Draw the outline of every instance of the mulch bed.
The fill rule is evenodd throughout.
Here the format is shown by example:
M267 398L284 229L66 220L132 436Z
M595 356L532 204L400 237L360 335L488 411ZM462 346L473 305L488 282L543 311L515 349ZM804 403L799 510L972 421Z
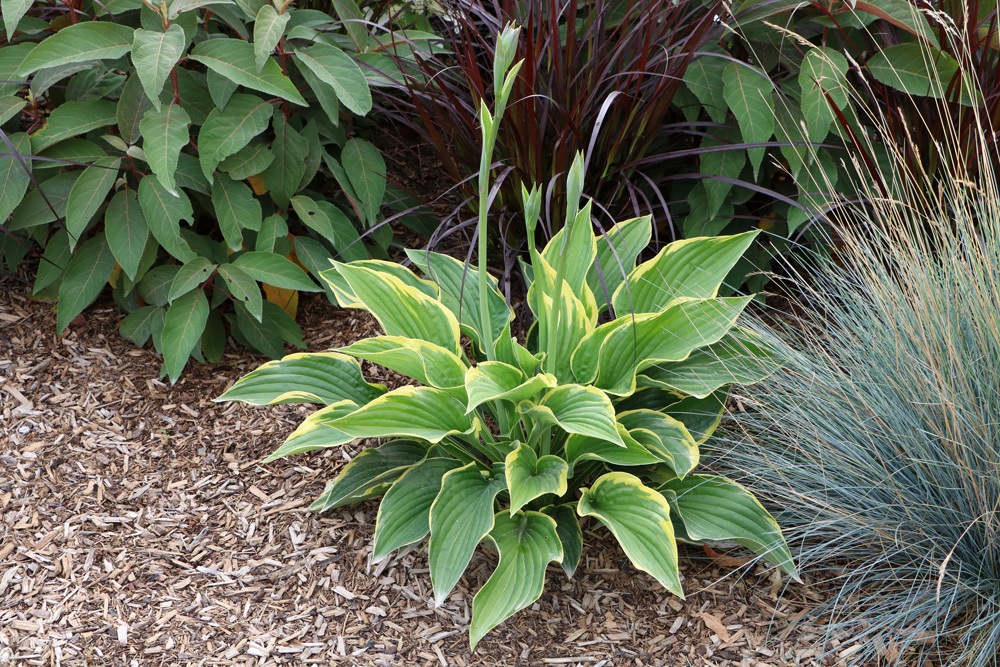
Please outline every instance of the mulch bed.
M0 275L0 666L163 665L581 665L591 667L618 665L776 666L817 664L813 635L789 628L819 596L806 585L790 585L762 566L731 571L699 550L682 548L685 600L676 599L630 565L613 540L594 522L587 524L585 556L574 579L551 567L543 598L490 633L473 653L467 636L473 592L488 578L495 556L481 552L446 604L434 608L424 551L414 548L371 567L368 559L378 503L370 502L318 516L305 508L358 448L351 447L261 464L312 408L297 406L261 408L211 402L235 380L265 360L235 351L214 367L193 365L175 386L158 379L160 359L151 349L136 349L115 332L120 313L102 300L58 339L52 305L28 300L24 275ZM372 323L356 312L337 310L320 297L304 299L299 314L310 350L329 349L373 332Z

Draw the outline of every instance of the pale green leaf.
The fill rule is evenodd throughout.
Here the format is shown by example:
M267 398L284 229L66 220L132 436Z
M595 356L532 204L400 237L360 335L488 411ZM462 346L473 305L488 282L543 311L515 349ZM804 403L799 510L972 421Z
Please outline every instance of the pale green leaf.
M260 73L269 57L276 47L282 36L291 15L287 13L279 14L271 4L264 4L257 14L254 22L253 35L253 40L256 71Z
M558 380L550 374L541 374L528 377L518 368L499 361L485 361L467 370L465 384L468 395L467 412L471 412L480 405L489 401L502 400L515 403L531 399L538 393L557 386Z
M135 30L131 56L138 77L148 98L156 110L160 109L160 94L168 77L186 49L187 40L183 29L179 24L173 24L164 32L139 29Z
M2 14L7 36L7 43L11 43L15 32L20 21L32 5L33 0L0 0L0 14Z
M170 104L161 110L150 109L144 115L139 127L143 137L143 149L148 163L161 185L173 196L178 196L175 175L181 149L189 143L190 139L188 129L191 121L188 115L180 105Z
M257 281L285 289L292 289L309 292L321 291L309 278L304 271L290 260L274 253L252 251L241 254L232 264L239 267Z
M164 359L164 368L172 383L176 382L183 370L192 352L198 343L207 323L209 312L208 301L203 290L195 290L181 297L172 303L165 314L161 346Z
M577 511L580 516L593 516L599 519L615 536L633 565L650 574L666 588L677 596L684 597L678 569L678 552L670 516L670 508L663 495L643 485L639 478L623 472L611 472L599 477L589 489L583 489Z
M97 159L94 164L84 169L69 192L65 224L69 237L71 250L75 247L99 209L105 204L117 178L120 158L108 158Z
M14 149L14 154L11 154L10 147L4 145L0 151L7 155L0 158L0 203L0 225L4 225L8 217L23 199L30 183L30 177L25 168L31 169L31 141L27 133L18 133L7 136ZM15 155L21 155L20 161Z
M105 232L110 247L117 261L130 280L135 280L141 259L150 235L149 228L144 216L135 190L123 189L115 194L107 208L104 219Z
M242 182L235 181L225 174L217 174L212 187L212 202L220 229L230 250L239 251L243 246L242 228L259 230L262 220L262 212L260 203L254 196L249 186Z
M608 396L602 391L594 387L573 384L559 385L547 393L533 410L545 411L549 421L568 433L600 438L624 446L621 436L618 432L614 408Z
M116 59L128 53L132 46L134 30L127 26L110 22L83 21L63 28L45 39L35 47L20 65L19 74L25 76L43 68L54 68L81 62L103 59Z
M242 303L249 313L255 317L258 321L262 321L263 307L263 302L260 285L247 273L234 264L222 264L219 268L219 273L223 280L230 295L236 300Z
M335 90L339 101L352 112L364 116L372 109L372 99L368 83L359 66L345 53L334 45L318 43L295 52L295 56L301 64L310 69L320 80L329 85Z
M27 103L24 99L17 97L5 97L0 97L0 127L9 120L17 116Z
M168 15L171 20L175 19L183 13L192 11L205 6L216 5L227 5L234 4L229 0L172 0L169 6Z
M774 133L775 123L774 103L772 98L773 84L766 75L744 63L731 61L722 72L723 94L726 102L735 115L745 142L754 144L768 142ZM755 179L758 175L765 151L763 147L747 149L754 171Z
M366 404L384 392L384 387L367 383L364 379L358 362L353 358L334 352L300 353L289 355L280 360L268 362L239 380L215 401L240 401L255 405L267 405L287 403L317 403L327 405L347 400L360 405Z
M154 330L162 329L165 310L158 306L144 306L126 316L119 325L119 331L120 335L140 347L144 346L151 336Z
M510 499L510 512L512 516L526 504L545 494L554 494L559 497L565 495L567 491L569 466L565 460L557 456L549 455L538 457L533 448L521 442L518 447L509 453L505 460L505 473Z
M117 120L115 103L103 100L96 99L76 102L64 102L53 109L44 127L31 136L33 153L38 153L46 148L66 139L83 134L91 130L116 124Z
M115 260L104 236L98 235L86 241L73 254L66 268L59 286L56 323L57 327L57 334L61 335L70 322L97 298L106 283L114 268Z
M425 385L445 390L458 390L459 398L465 398L464 390L466 366L461 359L452 352L434 344L426 341L395 336L378 336L361 340L338 351L369 362L375 363L414 379Z
M381 154L375 146L363 139L351 138L345 145L341 154L341 160L353 187L360 200L368 226L376 222L386 188L386 166Z
M618 287L634 268L637 257L649 245L652 229L652 222L650 216L644 216L617 223L604 234L597 238L597 258L594 264L588 269L587 282L602 310L611 299Z
M190 201L185 193L179 189L176 196L170 194L154 175L148 175L140 181L138 189L138 198L151 232L156 241L175 258L183 262L191 261L196 255L181 235L180 220L193 221L193 211Z
M167 299L172 302L195 289L200 288L211 276L217 265L203 257L196 257L179 268L171 284Z
M698 446L693 437L683 422L660 411L647 409L637 409L618 413L619 423L627 429L630 435L661 462L667 463L678 476L683 478L697 466L700 456Z
M272 106L265 100L257 96L245 94L237 94L232 97L224 110L214 109L208 116L199 133L198 139L199 159L205 177L211 182L213 178L213 173L220 162L247 146L252 139L263 132L268 126L272 112Z
M238 39L224 38L203 41L191 51L190 59L200 63L240 85L285 99L301 106L308 106L294 85L282 72L278 63L270 59L266 61L261 71L257 71L253 45Z
M218 169L227 173L233 180L244 180L252 176L261 174L274 159L274 155L266 144L260 143L251 143L223 160L218 164Z
M306 168L305 162L308 152L306 140L289 124L280 109L275 112L272 125L275 137L270 147L275 158L262 175L271 197L280 208L287 208L290 199L296 192Z
M346 214L330 202L322 200L316 201L306 195L298 195L291 198L290 202L296 214L304 225L316 232L322 238L331 243L338 252L337 257L345 261L366 259L368 255L357 231ZM324 263L323 268L328 268ZM330 259L328 253L326 259Z

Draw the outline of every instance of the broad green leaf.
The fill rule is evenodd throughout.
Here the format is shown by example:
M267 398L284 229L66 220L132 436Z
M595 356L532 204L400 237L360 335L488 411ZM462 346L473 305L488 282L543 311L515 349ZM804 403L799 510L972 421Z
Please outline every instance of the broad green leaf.
M227 173L233 180L244 180L252 176L261 174L274 159L274 155L266 144L260 143L251 143L219 163L218 169Z
M62 171L39 183L27 193L15 208L10 219L6 223L7 229L11 231L45 225L65 216L70 191L82 172L79 171Z
M248 19L254 19L259 12L260 8L267 4L268 0L234 0L235 4L242 10Z
M39 262L31 295L38 295L45 289L60 279L68 264L71 254L68 234L64 228L56 231L47 241L42 258Z
M136 73L148 98L156 110L160 109L160 94L169 75L185 51L187 41L183 28L177 24L173 24L164 32L160 32L142 29L135 29L131 50L131 55Z
M693 214L703 216L708 219L716 218L726 201L727 195L733 190L733 183L724 179L738 179L746 163L746 150L738 146L741 142L738 128L731 126L715 128L701 139L699 160L701 173L708 175L700 181L708 200L708 206L701 211L690 194L689 200ZM692 193L698 193L696 188Z
M670 516L670 508L663 495L643 485L639 478L623 472L611 472L599 477L589 489L583 489L577 510L580 516L594 516L610 529L632 563L638 568L649 573L671 592L683 599L684 595L678 571L678 552Z
M171 284L179 269L177 265L166 264L154 267L144 276L137 286L139 294L146 303L157 306L167 306L169 302L168 297Z
M288 232L288 227L283 215L276 213L263 220L260 232L258 233L254 249L259 252L274 252L277 245L281 239L287 240ZM300 262L302 253L296 253L300 255ZM298 236L296 239L296 248L298 239Z
M253 31L253 42L256 71L260 73L271 54L275 49L283 34L291 14L287 13L279 14L271 4L264 4L256 15Z
M441 301L455 316L461 324L462 332L471 338L480 349L484 349L483 336L480 331L481 325L478 291L479 270L447 255L421 250L407 250L407 256L420 270L441 288ZM505 299L499 290L496 280L492 275L488 275L488 288L487 292L491 331L488 336L491 341L497 341L507 330L508 323L513 319L513 315Z
M170 104L161 110L151 109L144 114L140 127L143 138L143 149L150 167L168 193L174 196L178 195L175 177L180 151L190 140L188 129L191 121L189 116L180 105Z
M236 153L248 145L251 140L267 128L272 112L272 106L265 100L257 96L245 94L237 94L232 97L224 110L215 109L209 114L198 135L199 160L205 177L211 182L216 168L224 159Z
M444 390L458 389L459 398L465 399L465 392L464 388L466 367L462 360L452 352L434 344L426 341L395 336L378 336L361 340L337 351L363 360L375 363L414 379L425 385Z
M468 394L467 412L471 412L484 403L496 400L503 400L515 403L531 399L537 394L558 385L558 380L550 374L542 374L528 377L518 368L499 361L485 361L467 370L465 377L465 387Z
M796 577L796 569L790 552L777 523L753 495L742 486L723 477L707 475L693 475L681 480L673 480L659 489L671 499L683 524L688 537L694 540L734 540L775 565L788 574Z
M430 509L442 486L443 477L446 473L459 467L460 463L450 458L428 458L411 467L389 487L379 507L373 543L372 562L379 562L395 550L422 540L429 532Z
M725 122L729 106L723 91L724 73L729 63L729 59L721 54L706 53L692 61L685 71L683 79L686 85L695 95L714 123L721 124Z
M720 287L728 274L753 242L759 232L755 230L732 236L685 239L671 243L664 248L652 259L640 265L629 274L627 288L623 283L614 294L613 302L616 313L620 316L632 313L658 313L677 298L705 299L717 296Z
M663 458L653 454L634 438L625 427L619 426L619 433L623 438L624 446L599 438L589 436L571 435L567 438L565 446L565 458L571 466L575 466L579 461L591 460L602 461L618 466L643 466L659 464Z
M801 91L801 107L806 124L809 139L814 142L819 142L825 139L832 123L837 119L833 104L839 109L845 108L848 103L846 75L848 68L848 62L844 55L830 47L815 47L808 50L803 58L798 78Z
M61 142L40 152L37 157L51 158L52 162L34 161L34 170L40 171L47 169L61 169L69 164L82 165L91 164L102 158L108 157L108 152L97 144L86 139L80 138L73 138Z
M945 52L915 43L893 45L880 50L869 59L866 64L868 70L877 81L898 90L911 95L941 99L945 98L951 82L961 69L957 61ZM963 104L972 104L973 98L969 91L972 85L971 81L962 89L960 98Z
M647 409L639 409L618 413L618 422L627 429L630 435L661 462L667 463L678 476L683 478L697 466L700 456L697 443L682 421L661 412Z
M325 407L311 414L284 442L276 451L264 459L265 463L287 456L343 445L354 441L353 437L330 425L332 421L349 414L357 409L357 404L349 400L340 400Z
M272 198L279 208L287 208L290 199L296 192L305 170L305 162L308 151L308 147L304 138L288 123L280 109L276 109L272 125L275 136L270 148L275 158L263 173L263 178Z
M172 0L169 5L168 15L171 20L175 19L183 13L191 11L205 6L214 5L225 5L232 4L230 0Z
M263 303L260 286L250 275L234 264L221 264L219 268L219 273L232 297L243 304L246 308L258 321L262 321Z
M569 504L551 505L542 509L542 513L552 518L557 523L557 533L562 546L563 556L561 565L567 577L572 578L578 566L582 554L583 542L583 537L578 518L574 506Z
M154 329L162 329L165 311L162 307L154 306L144 306L126 316L119 325L119 334L139 347L144 346L151 336Z
M138 199L150 230L157 242L175 258L182 262L188 262L196 256L182 236L179 224L181 220L193 221L193 210L189 199L183 191L178 190L177 196L171 195L154 175L148 175L140 181L138 189Z
M309 67L297 62L297 69L300 73L318 102L320 107L325 113L327 118L334 127L340 127L340 104L335 90L333 86L321 80Z
M172 302L195 289L200 288L211 276L217 265L203 257L196 257L179 268L173 279L168 295L168 301Z
M405 283L396 276L355 263L349 265L335 262L335 268L346 281L359 302L376 317L387 335L421 339L436 344L457 355L461 354L458 322L449 310L436 299Z
M38 153L46 148L66 139L83 134L91 130L116 124L116 103L103 100L88 100L76 102L66 102L55 107L48 118L45 127L31 135L33 153Z
M200 289L186 294L173 302L166 311L162 336L162 351L164 359L164 368L172 383L176 382L205 329L210 309L205 293Z
M292 289L309 292L321 291L309 278L305 272L290 260L274 253L250 251L242 254L232 263L239 267L257 281L285 289Z
M366 25L366 19L355 0L332 0L331 4L344 29L356 47L357 52L364 52L373 42L371 34Z
M18 97L9 97L5 96L0 98L0 126L16 116L27 104L26 100Z
M341 160L353 187L360 200L368 225L374 224L377 220L386 188L386 166L381 154L375 146L363 139L353 138L346 143L341 154Z
M66 229L70 236L70 250L74 248L86 230L88 225L98 211L105 203L117 178L120 158L101 158L83 171L70 190L66 213Z
M208 363L218 363L223 358L227 340L227 331L222 316L218 310L212 310L209 315L207 322L199 343L199 346L204 357Z
M619 286L631 272L635 266L636 259L650 241L652 229L652 222L650 216L644 216L617 223L597 239L597 258L594 264L588 269L587 282L602 310L609 302Z
M639 385L660 387L682 394L704 398L721 388L731 384L749 385L765 379L781 366L781 359L760 337L747 330L736 328L716 344L694 351L683 361L658 364L645 370L637 381Z
M722 72L723 94L726 102L736 117L745 142L753 144L768 142L773 135L775 122L774 103L772 99L773 83L766 75L744 63L731 61ZM748 154L754 170L754 178L758 178L765 151L764 147L748 148Z
M376 398L353 413L332 423L331 425L357 438L405 437L420 438L436 444L449 435L472 433L474 426L471 418L465 414L464 404L444 391L428 387L403 386Z
M295 52L296 59L315 74L320 80L329 85L335 90L339 101L353 113L364 116L372 109L372 100L368 83L359 66L345 53L334 45L318 43Z
M104 219L105 233L110 247L116 259L130 280L135 280L141 259L150 235L149 228L142 211L135 190L124 189L117 192L107 207Z
M384 387L367 383L364 379L358 362L353 358L334 352L300 353L289 355L280 360L268 362L239 380L215 401L240 401L254 405L267 405L287 403L317 403L327 405L347 400L360 405L366 404L384 392Z
M54 68L81 62L103 59L115 59L125 55L131 49L134 31L130 27L110 22L82 21L63 28L36 45L20 65L19 74L25 76L43 68Z
M364 449L345 466L336 479L329 483L322 494L309 508L314 511L321 512L380 495L386 492L392 484L411 468L425 458L428 448L426 444L411 440L394 440L379 446Z
M238 39L223 38L203 41L192 50L190 59L199 62L236 83L255 90L280 97L301 106L308 106L291 81L282 73L279 64L273 60L267 60L260 72L257 71L253 45Z
M225 174L218 174L213 183L212 190L212 202L219 226L229 248L235 252L243 248L243 228L259 230L262 220L261 204L254 196L250 188L242 182L235 181Z
M739 298L681 299L661 313L619 318L600 327L582 341L573 356L573 370L579 382L591 383L611 394L625 396L635 391L635 374L658 363L683 360L694 350L718 342L735 324L736 320L750 301L750 297Z
M571 384L565 384L550 390L535 407L531 408L533 416L538 416L543 413L545 421L555 424L568 433L600 438L624 446L621 436L618 432L614 408L608 396L602 391L594 387Z
M14 154L11 154L10 147L3 144L0 150L6 156L0 157L0 202L0 226L4 225L8 217L18 206L23 200L31 179L25 168L31 169L31 141L27 133L16 133L7 137L14 149ZM15 156L20 154L20 160Z
M224 110L233 96L239 88L238 84L223 76L214 70L207 70L205 81L209 91L210 96L216 108L220 111Z
M688 397L672 403L668 398L676 396L660 390L645 390L635 395L650 394L667 394L667 400L656 399L656 404L652 407L659 410L683 423L690 433L696 444L703 444L714 432L719 425L726 408L727 392L720 391L704 398ZM668 404L666 408L662 406Z
M298 195L291 198L290 202L296 214L303 223L333 245L338 252L337 258L347 261L366 259L368 255L356 229L347 216L338 208L329 202L321 200L316 201L306 195Z
M18 74L22 64L36 44L26 43L19 43L0 48L0 95L5 96L15 95L27 81L27 77Z
M61 335L71 321L96 299L114 269L115 261L104 235L98 235L83 243L71 257L59 285L57 315L57 334Z
M538 457L533 448L522 442L517 448L509 453L505 460L505 475L510 498L510 512L511 516L529 502L545 494L553 494L561 498L567 492L569 466L565 460L557 456L549 455Z
M140 78L136 75L131 75L121 90L116 109L116 119L120 137L129 144L137 144L141 136L140 123L146 112L153 107L152 103L145 94Z
M414 289L435 300L438 298L438 290L435 284L419 278L408 268L394 262L379 260L361 260L351 262L351 266L368 268L373 271L393 276L405 285ZM337 297L340 307L365 309L366 305L361 303L335 265L319 275Z
M494 499L506 486L502 475L481 471L474 462L444 474L441 489L431 507L430 515L429 564L436 606L441 606L467 567L478 544L494 527Z
M233 302L236 316L236 326L233 331L237 341L265 355L275 359L284 355L286 342L301 348L306 347L301 338L301 330L293 319L277 304L264 300L263 305L263 316L260 322L238 301Z
M3 16L4 25L6 29L7 39L8 44L12 42L14 34L19 23L33 3L33 0L0 0L0 12Z
M539 512L526 512L511 516L503 512L496 515L493 527L488 536L499 552L499 563L490 577L474 597L470 636L473 649L486 633L512 615L536 601L542 594L547 563L562 561L563 553L555 519Z

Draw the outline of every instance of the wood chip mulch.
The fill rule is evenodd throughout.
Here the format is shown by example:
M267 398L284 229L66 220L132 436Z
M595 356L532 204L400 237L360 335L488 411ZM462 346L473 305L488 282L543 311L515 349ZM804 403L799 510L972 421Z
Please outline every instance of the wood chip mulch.
M424 551L415 548L371 567L368 559L378 503L370 502L319 516L305 509L357 448L261 463L312 408L297 406L258 408L210 401L264 359L236 352L214 367L192 366L175 386L158 379L159 357L149 349L136 349L115 332L120 313L102 300L58 339L52 305L28 300L24 276L0 274L0 666L313 665L433 666L558 665L594 667L660 665L751 667L817 664L813 636L790 632L789 621L801 618L817 595L808 586L790 585L762 566L733 572L695 549L682 549L686 602L670 595L634 567L598 524L587 524L585 558L572 581L553 566L542 599L491 632L475 652L470 652L467 633L473 592L488 578L495 556L481 553L446 605L434 608ZM370 322L352 311L339 311L319 298L302 301L300 317L311 350L329 349L374 332Z

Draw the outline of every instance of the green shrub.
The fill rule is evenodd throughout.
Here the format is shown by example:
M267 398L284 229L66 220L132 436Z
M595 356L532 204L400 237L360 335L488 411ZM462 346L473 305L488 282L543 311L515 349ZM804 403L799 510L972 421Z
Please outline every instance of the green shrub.
M436 602L441 605L464 572L481 540L489 539L501 554L496 570L475 596L470 634L473 646L492 628L541 596L547 564L559 561L569 575L577 568L583 548L579 517L594 516L613 533L631 561L676 595L683 595L678 569L677 541L735 540L792 575L796 572L778 525L746 489L721 476L696 473L700 444L712 433L723 409L727 384L755 382L773 370L775 359L756 337L735 324L751 297L718 297L720 284L755 235L694 239L671 244L646 263L634 266L652 231L649 217L628 220L598 238L592 229L589 202L580 209L584 158L579 154L568 173L566 224L541 251L532 243L541 205L541 191L523 192L531 262L527 304L536 318L524 342L513 337L513 312L485 270L430 251L409 253L425 277L394 264L370 260L340 264L322 274L342 305L370 311L386 333L328 353L297 354L269 363L241 379L219 399L255 403L314 402L325 406L307 419L268 460L368 438L392 438L357 454L312 506L317 512L382 495L374 537L374 560L427 537L431 578ZM494 114L481 105L484 147L480 183L480 260L484 259L489 166L498 127L520 62L509 71L518 32L508 29L499 37L494 79L498 102ZM359 361L375 362L420 384L390 390L364 381ZM611 311L603 324L598 291L608 292Z
M163 372L175 381L190 357L212 360L222 357L227 326L237 341L269 356L282 356L285 342L302 345L293 315L297 291L320 291L305 271L317 274L331 255L354 260L381 252L392 238L388 228L376 229L386 187L384 160L372 144L354 135L352 122L372 109L369 81L353 57L377 44L356 21L352 0L334 2L343 21L321 12L257 0L174 0L169 3L85 0L69 5L14 0L4 3L5 46L0 49L0 136L7 147L0 159L0 223L0 260L17 265L31 241L45 248L33 294L57 299L57 330L61 332L111 282L117 303L130 313L121 324L121 334L140 345L151 339L164 356ZM372 245L359 239L366 230Z
M991 120L972 111L980 131L968 135L952 124L936 148L941 168L911 167L915 148L904 134L886 146L889 158L873 181L862 156L853 165L860 201L830 203L838 234L833 261L819 262L819 274L802 280L805 316L790 323L779 340L768 340L788 364L741 401L747 410L736 415L731 434L736 440L720 450L719 465L775 506L792 543L800 545L801 569L839 590L806 621L828 623L827 652L857 646L845 660L850 664L996 666L1000 648L1000 526L1000 455L997 415L1000 411L1000 186L992 166L998 157ZM927 124L947 127L951 109L943 104ZM883 116L878 137L890 136L891 121ZM965 168L970 153L980 157L974 169ZM977 137L971 146L962 138Z

